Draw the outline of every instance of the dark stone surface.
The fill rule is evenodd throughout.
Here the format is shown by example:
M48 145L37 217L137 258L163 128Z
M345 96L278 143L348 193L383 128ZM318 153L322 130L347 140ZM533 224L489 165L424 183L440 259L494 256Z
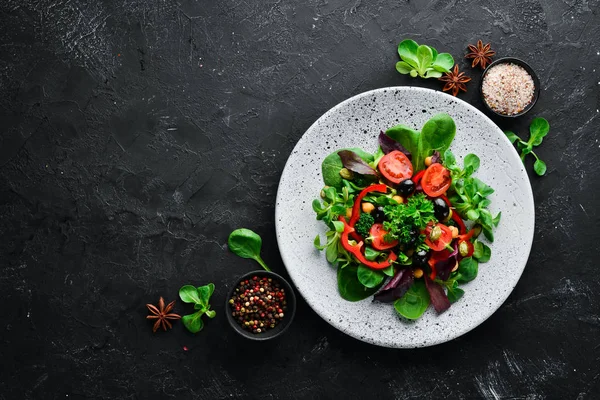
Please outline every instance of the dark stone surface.
M600 390L599 346L600 324L600 285L597 265L599 168L600 27L599 0L529 1L326 1L4 0L0 6L0 217L1 291L5 301L0 328L2 363L0 399L41 398L176 398L180 399L279 398L516 399L594 399ZM380 349L345 336L320 319L300 298L292 329L273 343L253 343L236 336L224 317L224 297L236 277L255 267L250 261L238 259L226 250L228 232L244 225L263 235L265 262L285 274L274 235L274 209L278 178L294 145L311 123L335 104L357 93L384 86L415 85L439 89L439 82L413 79L395 73L396 44L407 36L451 53L475 80L460 97L482 109L475 87L481 72L471 71L463 57L467 43L490 40L499 56L523 57L536 69L542 83L541 98L531 114L515 121L498 121L501 126L524 134L534 115L548 118L552 131L537 152L549 165L547 177L530 175L536 202L536 234L529 263L516 289L500 310L474 331L450 343L413 351ZM171 332L152 334L144 303L175 299L180 285L216 283L213 305L219 315L193 336L179 322ZM179 303L176 309L187 314L188 308Z

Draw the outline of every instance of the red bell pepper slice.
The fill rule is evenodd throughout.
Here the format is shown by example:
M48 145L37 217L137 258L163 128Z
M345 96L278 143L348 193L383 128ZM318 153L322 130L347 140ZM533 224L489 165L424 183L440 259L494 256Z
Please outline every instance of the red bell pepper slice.
M349 227L353 227L360 217L361 209L361 201L368 193L373 192L378 192L387 193L387 186L384 184L374 184L369 186L362 190L356 198L354 202L352 213L349 223ZM358 242L362 240L361 236L353 230L350 234L351 234L352 238Z
M353 208L352 215L349 222L349 226L353 227L358 220L360 216L360 209L362 200L368 193L373 192L380 192L384 193L387 192L387 186L384 184L375 184L369 186L362 190L356 198L354 202Z
M466 227L462 219L454 209L452 212L452 220L458 225L459 229L459 234L464 235L466 232Z
M425 172L425 170L421 170L413 176L412 181L414 182L415 186L418 185L418 184L422 178Z
M363 241L359 241L357 245L351 245L348 240L348 235L354 232L354 228L347 223L343 217L339 217L339 220L344 224L344 230L341 236L341 242L344 249L351 253L360 263L364 265L373 269L384 269L389 267L391 261L395 261L397 259L397 255L393 252L390 252L388 257L386 261L380 262L368 261L362 253Z
M468 233L464 234L458 236L458 240L460 241L464 240L465 241L469 241L472 237L474 234L474 229L471 229Z
M452 209L452 218L458 226L459 230L459 234L461 234L461 235L466 233L466 227L462 219L458 214L454 208L452 208L452 206L447 196L442 194L442 195L438 196L443 199L450 209L451 207Z

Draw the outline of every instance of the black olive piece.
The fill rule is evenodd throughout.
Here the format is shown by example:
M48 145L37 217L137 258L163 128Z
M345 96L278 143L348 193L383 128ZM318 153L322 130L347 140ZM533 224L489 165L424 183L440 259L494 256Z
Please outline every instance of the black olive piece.
M406 179L398 184L396 188L399 195L403 197L407 197L413 194L415 190L415 183L410 179Z
M377 206L371 213L371 214L373 217L375 222L379 223L383 222L385 218L384 207L382 206Z
M427 266L430 255L430 253L424 250L420 250L420 251L414 253L412 259L412 265L416 267L422 267Z
M418 239L420 235L419 231L415 230L417 229L412 229L409 234L410 234L410 238L407 244L407 247L410 248L414 246Z
M440 221L446 221L448 218L450 214L450 209L446 203L443 199L438 197L432 200L434 207L434 216Z

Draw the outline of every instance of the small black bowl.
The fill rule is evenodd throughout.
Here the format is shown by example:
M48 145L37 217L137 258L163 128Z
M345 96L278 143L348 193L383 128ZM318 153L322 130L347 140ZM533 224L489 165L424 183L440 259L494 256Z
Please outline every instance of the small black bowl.
M294 291L291 285L282 277L275 273L262 270L258 270L246 274L238 278L227 296L225 305L226 309L228 322L235 331L241 335L251 340L262 341L272 339L279 336L286 331L295 316L296 308L296 299ZM235 290L241 281L251 279L255 276L260 277L266 276L278 282L285 291L286 296L287 308L281 321L274 328L262 333L253 333L243 329L234 318L232 315L232 310L229 301L233 296Z
M512 118L521 116L525 114L534 107L539 97L540 87L540 82L535 72L529 64L517 58L509 57L504 57L492 62L483 72L479 86L479 89L482 101L487 109L492 113L501 117ZM511 114L511 115L499 113L491 108L486 101L483 94L483 82L486 75L491 68L497 65L505 63L509 63L518 65L524 68L532 78L534 83L534 94L530 103L520 112L516 114Z

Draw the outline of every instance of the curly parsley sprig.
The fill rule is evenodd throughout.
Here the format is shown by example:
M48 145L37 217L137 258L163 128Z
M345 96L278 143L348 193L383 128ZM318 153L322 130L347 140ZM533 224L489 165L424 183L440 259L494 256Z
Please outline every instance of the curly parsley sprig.
M384 229L389 232L386 236L387 241L397 240L401 243L408 244L415 240L415 236L417 236L415 245L420 245L423 239L419 232L426 227L429 222L436 222L433 204L423 193L418 193L408 199L407 203L403 203L398 205L389 205L384 207L384 212L388 220L384 222Z

